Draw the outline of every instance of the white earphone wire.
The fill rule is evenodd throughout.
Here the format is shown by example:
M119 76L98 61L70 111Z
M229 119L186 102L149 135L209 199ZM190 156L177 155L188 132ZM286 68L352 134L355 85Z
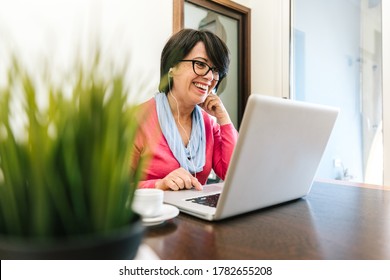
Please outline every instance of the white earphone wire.
M180 126L188 140L188 144L187 144L190 156L190 161L194 170L194 175L196 178L196 170L192 157L191 140L186 131L182 125L180 121L180 114L178 102L172 91L171 92L170 78L171 76L169 71L168 73L168 81L169 93L171 94L175 101L177 110L177 117L179 126ZM187 171L189 171L188 169Z

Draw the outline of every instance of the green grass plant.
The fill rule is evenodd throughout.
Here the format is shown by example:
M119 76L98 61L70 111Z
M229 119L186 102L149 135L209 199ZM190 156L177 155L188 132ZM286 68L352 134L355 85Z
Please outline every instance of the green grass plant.
M138 127L136 106L128 102L129 91L124 85L124 73L115 73L103 74L98 70L102 68L98 55L90 68L77 66L70 76L63 80L63 86L56 86L40 73L27 73L15 58L8 70L7 84L0 88L0 234L4 236L41 238L70 236L97 233L104 233L128 224L133 216L130 205L141 174L143 162L136 170L131 170L132 150ZM37 75L45 81L44 86L39 86L36 80ZM41 105L38 101L43 92L46 105Z

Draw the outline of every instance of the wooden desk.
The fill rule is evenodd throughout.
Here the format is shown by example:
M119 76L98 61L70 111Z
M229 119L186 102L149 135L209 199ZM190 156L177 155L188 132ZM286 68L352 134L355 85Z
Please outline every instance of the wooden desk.
M315 182L310 193L307 197L277 206L260 210L218 222L207 222L182 213L178 217L159 226L148 228L145 237L144 242L152 248L161 259L311 259L390 259L390 192L388 188L378 189L360 184L342 185L334 182Z

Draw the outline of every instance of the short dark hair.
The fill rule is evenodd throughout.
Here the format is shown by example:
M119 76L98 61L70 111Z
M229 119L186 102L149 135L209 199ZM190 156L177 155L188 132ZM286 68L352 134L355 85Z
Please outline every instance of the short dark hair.
M216 87L217 88L219 84L227 74L230 61L229 51L226 45L218 36L211 32L206 30L182 29L170 37L162 51L161 55L160 70L160 76L159 91L162 92L168 93L169 82L172 84L173 80L168 82L169 77L168 76L169 69L179 63L194 47L200 41L204 43L207 55L219 72L220 77Z

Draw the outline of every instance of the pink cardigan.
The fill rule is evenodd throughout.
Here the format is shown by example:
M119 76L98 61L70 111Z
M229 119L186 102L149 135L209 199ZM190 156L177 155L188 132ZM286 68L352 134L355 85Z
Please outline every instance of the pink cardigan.
M135 142L135 152L133 166L138 164L140 157L146 158L147 162L143 178L139 185L140 188L154 188L157 180L163 178L172 171L180 167L178 162L172 153L165 138L162 133L159 124L156 109L156 103L154 97L146 102L140 105L142 112L140 122L140 132ZM206 143L206 161L202 171L195 175L201 184L205 184L212 168L221 179L225 178L232 153L238 138L238 133L233 124L219 125L214 118L202 110L205 125Z

